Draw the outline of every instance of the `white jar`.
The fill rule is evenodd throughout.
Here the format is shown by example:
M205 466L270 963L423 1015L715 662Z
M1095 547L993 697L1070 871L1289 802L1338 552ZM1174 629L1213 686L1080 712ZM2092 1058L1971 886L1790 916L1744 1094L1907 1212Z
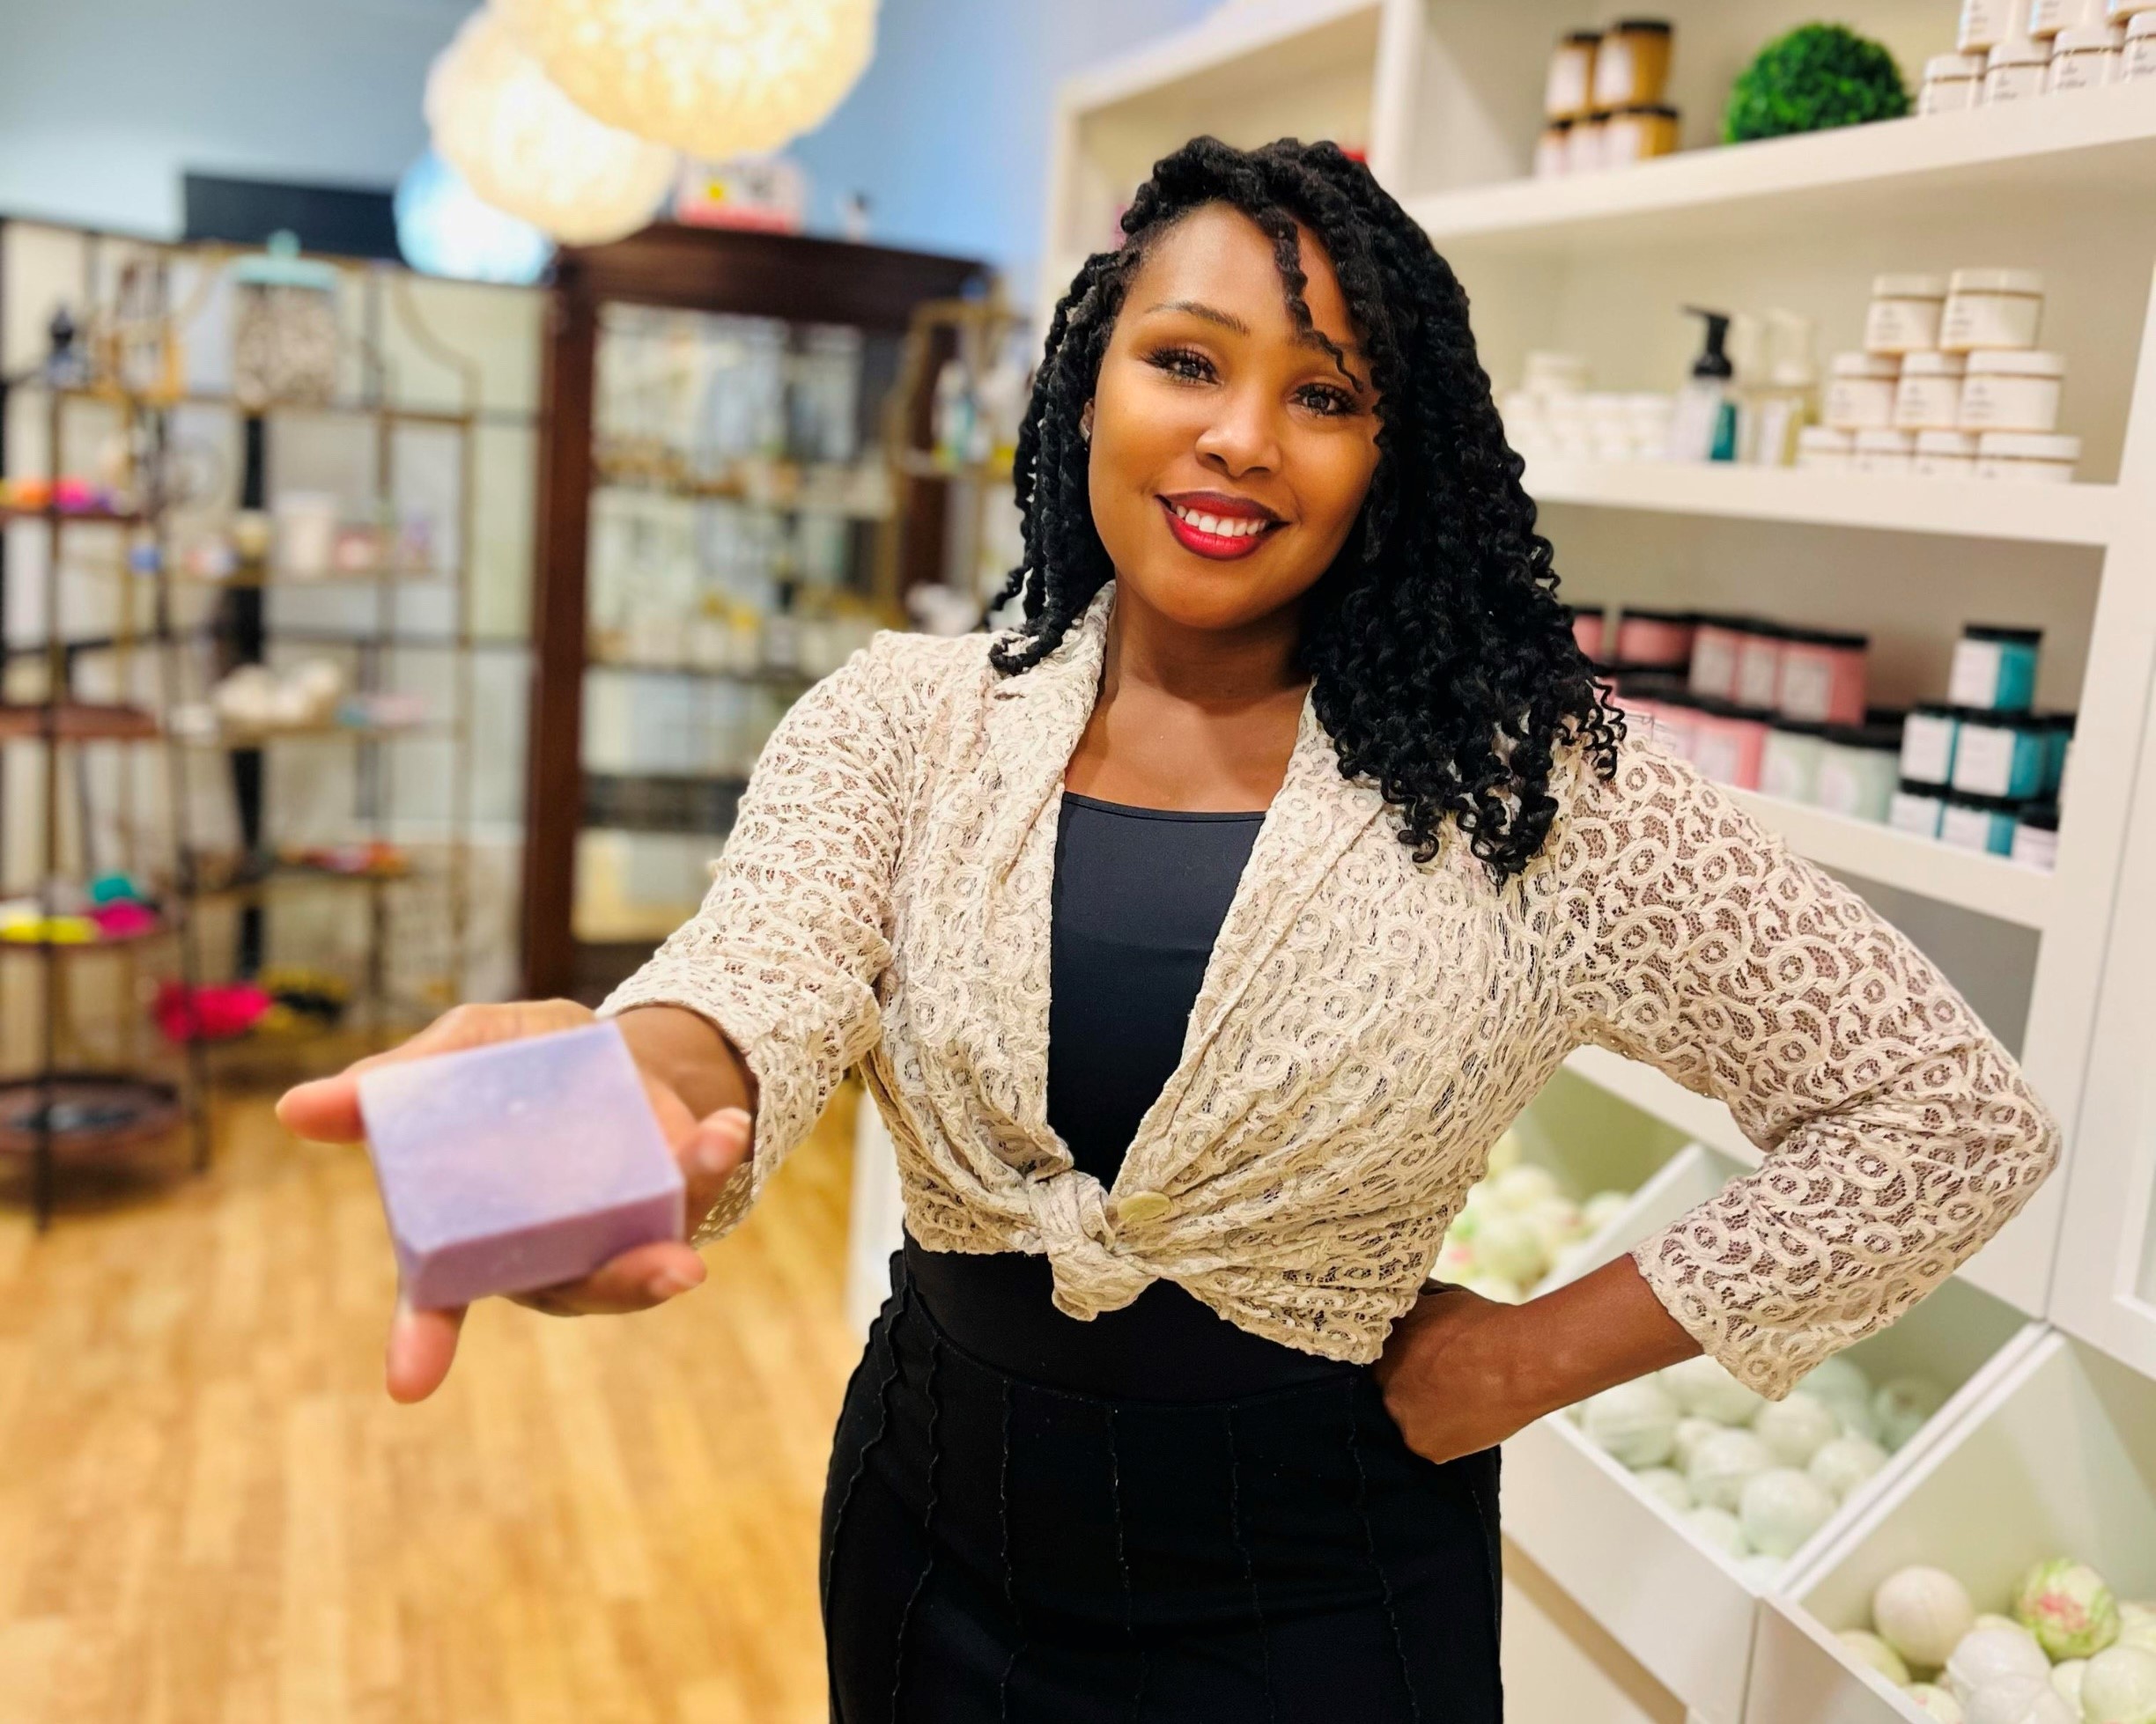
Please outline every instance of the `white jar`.
M1986 50L2025 30L2029 0L1963 0L1956 47L1964 54Z
M1916 107L1920 116L1967 110L1980 107L1986 60L1982 54L1956 54L1934 56L1927 60Z
M2050 432L2056 428L2065 363L2060 354L2030 350L1997 350L1970 354L1961 395L1960 425L1963 430Z
M2120 26L2097 24L2064 28L2055 39L2047 85L2048 92L2057 93L2101 86L2121 80L2125 35Z
M2045 92L2050 54L2050 44L2022 37L2001 42L1989 51L1983 90L1983 106L1991 107L2034 98Z
M1977 477L2021 483L2071 483L2081 453L2081 438L2072 435L1995 431L1982 433L1978 441Z
M1849 431L1891 426L1901 366L1898 357L1859 352L1835 355L1830 365L1831 379L1825 398L1823 417L1828 426Z
M1873 476L1909 476L1913 470L1914 433L1900 430L1874 428L1855 432L1851 471Z
M1805 427L1798 431L1794 465L1797 468L1815 471L1847 471L1851 463L1855 441L1850 431L1822 425Z
M1873 354L1902 354L1937 348L1948 285L1947 279L1941 276L1887 274L1874 277L1865 328L1864 349Z
M2106 15L2108 19L2115 21L2145 14L2156 11L2156 0L2108 0Z
M1964 353L1977 350L2034 347L2042 313L2044 282L2040 271L2007 269L1968 269L1955 271L1950 279L1949 293L1941 325L1940 347L1946 351Z
M1975 435L1957 431L1935 429L1916 431L1911 471L1914 476L1927 478L1970 478L1975 475L1978 439Z
M1966 362L1962 355L1923 351L1905 354L1895 399L1894 423L1897 428L1909 431L1953 430L1960 424L1960 402Z
M2156 10L2133 15L2126 27L2125 46L2120 71L2125 80L2156 77Z

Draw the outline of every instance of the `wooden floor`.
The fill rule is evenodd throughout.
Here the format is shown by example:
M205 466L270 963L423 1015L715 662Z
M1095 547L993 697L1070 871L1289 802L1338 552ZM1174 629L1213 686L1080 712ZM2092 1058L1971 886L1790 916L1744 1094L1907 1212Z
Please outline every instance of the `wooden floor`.
M825 1715L814 1575L816 1510L838 1398L858 1348L838 1315L852 1109L838 1105L738 1235L708 1250L709 1279L668 1308L632 1317L549 1318L495 1300L474 1308L451 1381L428 1403L401 1408L382 1392L380 1356L395 1276L365 1152L294 1143L273 1123L265 1094L219 1109L217 1169L198 1181L78 1182L49 1233L32 1232L23 1179L0 1169L0 1719L17 1724L819 1724Z

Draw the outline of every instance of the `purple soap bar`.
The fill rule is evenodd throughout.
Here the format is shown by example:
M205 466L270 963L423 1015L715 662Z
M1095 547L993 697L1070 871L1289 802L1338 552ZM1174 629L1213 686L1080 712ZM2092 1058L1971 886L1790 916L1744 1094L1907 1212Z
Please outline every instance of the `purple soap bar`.
M683 1236L684 1185L617 1024L606 1020L586 1028L378 1067L358 1077L358 1100L406 1298L422 1309L464 1304L482 1296L521 1292L585 1276L624 1249Z

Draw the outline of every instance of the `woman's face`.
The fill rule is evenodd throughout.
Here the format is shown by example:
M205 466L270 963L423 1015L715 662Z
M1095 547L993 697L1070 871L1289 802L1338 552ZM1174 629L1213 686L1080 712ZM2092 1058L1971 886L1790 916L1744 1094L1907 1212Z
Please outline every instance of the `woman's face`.
M1298 600L1326 571L1355 524L1378 460L1377 402L1333 265L1311 232L1299 230L1311 324L1346 354L1347 376L1326 350L1299 331L1287 307L1271 239L1240 210L1216 203L1196 210L1154 241L1131 282L1103 361L1093 405L1089 473L1092 516L1124 591L1188 628L1230 629L1254 622Z

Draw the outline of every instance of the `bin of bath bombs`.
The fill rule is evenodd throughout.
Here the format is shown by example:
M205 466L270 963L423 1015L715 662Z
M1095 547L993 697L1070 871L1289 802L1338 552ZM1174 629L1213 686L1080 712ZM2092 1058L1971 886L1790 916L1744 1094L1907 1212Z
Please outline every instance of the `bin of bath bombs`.
M461 1305L486 1295L522 1292L583 1277L626 1249L684 1234L684 1183L617 1024L609 1022L453 1053L392 1063L360 1074L358 1098L406 1299L421 1309Z

